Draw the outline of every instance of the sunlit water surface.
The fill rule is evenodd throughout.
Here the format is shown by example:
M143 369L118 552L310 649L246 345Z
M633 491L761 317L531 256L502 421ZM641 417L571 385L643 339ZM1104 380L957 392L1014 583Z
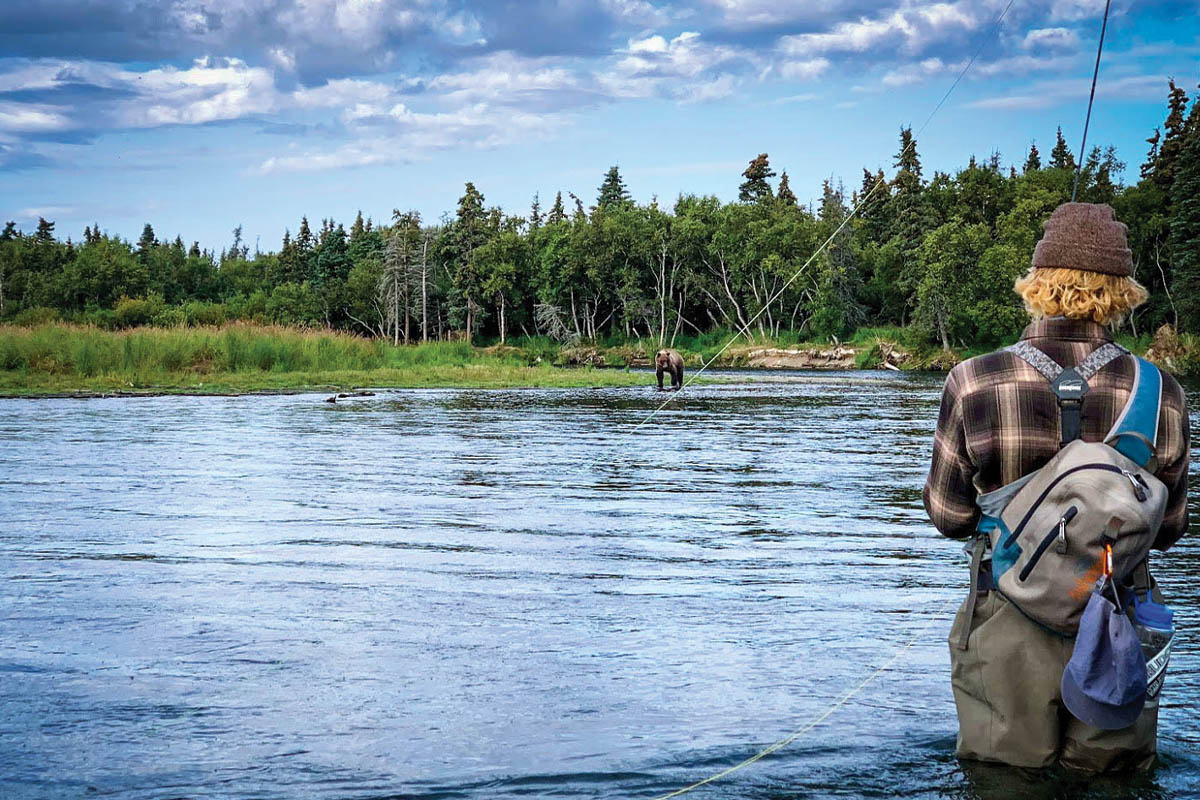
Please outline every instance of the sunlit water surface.
M375 798L655 797L724 769L812 721L907 644L912 646L849 701L776 755L689 795L698 798L885 797L1186 797L1200 794L1198 539L1185 540L1156 567L1183 627L1161 713L1161 766L1147 777L1085 782L1061 774L963 768L953 756L955 724L945 640L952 605L965 594L967 574L960 547L930 530L919 501L941 385L939 376L820 372L690 389L648 425L636 427L664 397L646 390L388 391L330 406L319 396L0 401L0 797Z

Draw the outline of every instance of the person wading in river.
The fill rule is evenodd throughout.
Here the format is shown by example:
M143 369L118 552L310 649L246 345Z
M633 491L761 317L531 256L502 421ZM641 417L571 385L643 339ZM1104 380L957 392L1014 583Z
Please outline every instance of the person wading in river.
M1015 284L1033 320L1016 346L962 362L950 372L944 390L923 503L935 527L948 538L967 538L983 530L979 498L1037 471L1074 439L1101 443L1121 416L1140 368L1131 355L1111 346L1089 360L1088 356L1112 341L1109 329L1147 299L1147 291L1134 280L1125 229L1108 206L1069 202L1055 210L1034 253L1031 270ZM1061 682L1076 640L1035 622L996 586L992 544L1007 537L978 544L971 593L955 618L950 635L953 689L959 720L958 757L1025 767L1062 766L1092 772L1150 767L1155 759L1158 703L1155 695L1130 724L1117 730L1092 727L1071 714L1064 703ZM1164 552L1185 533L1189 434L1184 394L1176 381L1163 373L1154 455L1147 468L1165 487L1165 512L1151 547ZM1062 405L1047 376L1073 367L1086 378L1082 397ZM1054 549L1045 543L1028 560Z

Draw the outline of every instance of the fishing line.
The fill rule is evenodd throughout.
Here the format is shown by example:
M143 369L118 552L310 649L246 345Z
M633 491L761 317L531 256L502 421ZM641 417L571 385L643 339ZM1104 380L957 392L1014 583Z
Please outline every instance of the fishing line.
M885 662L835 700L831 705L800 728L739 763L685 787L657 797L653 800L669 800L726 777L749 766L786 747L822 723L852 699L882 673L888 669L912 648L955 601L951 600L938 609L910 639ZM759 318L829 245L885 182L881 176L829 236L775 294L695 373L677 391L682 392L740 337L748 332L752 324ZM1015 1L1009 1L976 51L960 72L908 144L901 152L899 158L904 157L946 102L999 28ZM678 395L671 395L632 430L636 431L645 425Z
M771 296L753 316L706 362L674 393L633 428L631 433L635 433L649 422L702 374L739 338L748 332L750 328L770 307L830 244L876 192L887 181L881 176L829 236L775 294ZM998 30L1005 17L1016 1L1009 0L978 48L933 109L916 133L898 156L900 160L916 145L917 137L921 136Z
M1087 136L1093 104L1106 29L1109 12L1110 0L1106 0L1102 24L1090 93L1077 166L1072 189L1071 202L1075 202L1079 180L1084 158Z
M920 640L928 630L957 600L953 598L932 614L927 622L899 649L886 661L857 684L837 698L835 702L800 728L783 738L769 745L750 757L720 772L689 785L666 794L651 799L654 800L666 800L677 797L728 776L770 755L787 746L819 725L848 702L883 672L887 670Z

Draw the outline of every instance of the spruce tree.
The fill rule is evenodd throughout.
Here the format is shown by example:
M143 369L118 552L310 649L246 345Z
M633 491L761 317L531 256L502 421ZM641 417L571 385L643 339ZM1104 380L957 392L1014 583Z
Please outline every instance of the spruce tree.
M1173 283L1171 292L1175 300L1181 329L1194 333L1200 332L1200 111L1197 103L1190 114L1193 119L1178 151L1171 191L1172 208L1171 213L1170 238Z
M143 264L147 263L151 252L158 244L154 231L150 223L146 223L138 242L138 255L139 259Z
M50 243L54 241L54 231L55 223L47 220L43 217L39 217L39 221L35 233L34 238L37 243L44 244Z
M773 192L767 180L777 174L770 168L768 154L762 153L750 161L747 168L742 174L746 180L739 186L739 201L744 202L756 202L762 199L773 197Z
M563 222L566 218L565 210L563 201L562 192L558 191L556 194L555 201L549 214L547 221L548 224L553 224Z
M597 207L603 210L607 210L625 205L631 200L624 182L619 172L619 168L614 164L606 173L598 192Z
M798 206L798 199L790 187L788 176L785 169L781 174L777 197L783 204L790 206Z
M366 229L361 210L358 210L356 218L352 226L350 237L352 242L358 241L364 234Z
M529 221L529 228L531 233L537 231L541 227L543 218L542 217L539 194L535 193L531 205Z
M1146 159L1140 169L1140 177L1144 179L1152 177L1157 160L1159 156L1159 146L1161 138L1161 133L1160 128L1156 127L1153 135L1145 140L1150 146Z
M1077 165L1068 145L1062 134L1061 126L1056 129L1056 143L1051 154L1050 167L1054 169L1065 169L1074 171Z
M198 241L194 241L188 252L188 256L192 258L199 258L201 255L201 251L199 247Z
M1040 170L1042 165L1040 155L1035 142L1032 142L1023 168L1023 173L1027 174Z
M1184 145L1185 128L1187 124L1185 116L1188 103L1188 97L1185 91L1176 85L1172 77L1169 81L1168 114L1164 124L1164 133L1153 170L1155 182L1168 194L1173 194L1171 190L1178 164Z

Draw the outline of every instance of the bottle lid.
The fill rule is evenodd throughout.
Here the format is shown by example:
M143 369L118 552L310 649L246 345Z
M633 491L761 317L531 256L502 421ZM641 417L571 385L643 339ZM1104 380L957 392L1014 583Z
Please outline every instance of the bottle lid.
M1135 598L1135 616L1138 622L1148 626L1166 630L1173 630L1173 611L1165 605L1157 603L1150 599L1143 601Z

